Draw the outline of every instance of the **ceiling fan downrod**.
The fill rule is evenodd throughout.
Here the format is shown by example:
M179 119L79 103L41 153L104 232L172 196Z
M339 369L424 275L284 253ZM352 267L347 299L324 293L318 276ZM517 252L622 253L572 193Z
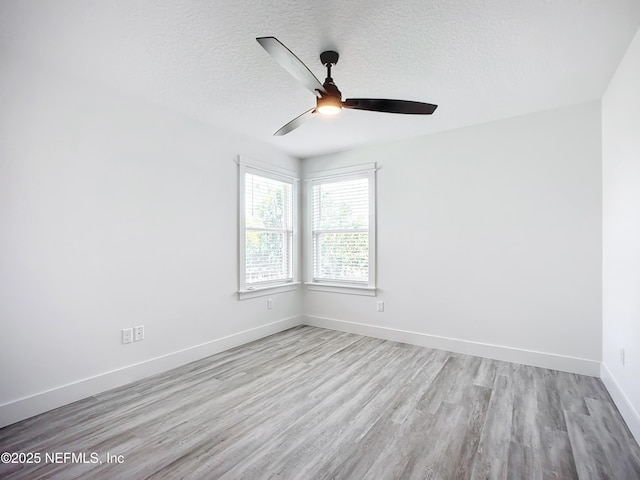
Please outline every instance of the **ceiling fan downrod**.
M327 79L324 81L329 81L333 82L333 79L331 77L331 68L337 64L339 58L339 54L334 51L325 51L320 54L320 58L321 62L327 69Z

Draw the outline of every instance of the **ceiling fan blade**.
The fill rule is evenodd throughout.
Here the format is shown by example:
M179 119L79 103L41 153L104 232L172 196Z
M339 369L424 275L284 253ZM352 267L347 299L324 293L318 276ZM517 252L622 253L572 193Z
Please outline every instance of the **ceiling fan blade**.
M274 37L260 37L256 39L265 50L289 73L300 82L315 95L319 97L318 90L323 93L327 93L322 84L302 61L282 43Z
M360 98L354 99L346 99L343 103L343 107L347 108L374 111L390 113L413 114L420 114L424 115L431 114L436 110L437 105L420 102L403 100L380 99Z
M282 127L272 135L276 136L282 136L288 133L302 125L305 122L316 112L314 107L295 118L291 121Z

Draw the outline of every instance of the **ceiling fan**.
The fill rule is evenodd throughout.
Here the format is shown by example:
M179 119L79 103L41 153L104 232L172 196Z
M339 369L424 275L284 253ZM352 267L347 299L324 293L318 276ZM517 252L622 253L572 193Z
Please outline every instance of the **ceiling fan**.
M275 132L273 136L281 136L287 134L301 125L315 113L330 115L338 114L342 108L392 113L430 115L436 110L437 105L420 102L404 100L361 98L343 99L331 76L331 70L338 62L339 54L334 51L326 51L321 53L320 60L327 69L327 76L324 83L320 82L304 63L290 50L275 37L258 37L257 41L283 68L299 81L316 96L316 107L305 112L288 123Z

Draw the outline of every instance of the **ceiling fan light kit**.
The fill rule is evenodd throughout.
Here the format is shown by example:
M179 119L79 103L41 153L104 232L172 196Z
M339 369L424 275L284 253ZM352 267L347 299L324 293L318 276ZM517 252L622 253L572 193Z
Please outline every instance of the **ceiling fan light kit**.
M392 113L423 115L431 115L436 109L438 105L405 100L377 99L363 98L342 100L342 95L335 84L331 75L331 69L338 63L339 55L336 51L326 51L321 53L320 58L321 63L327 68L327 75L325 80L322 84L300 59L275 37L257 37L257 41L283 68L299 81L316 96L316 107L300 115L273 134L277 136L284 135L298 127L317 112L324 115L336 115L344 108Z
M316 104L316 111L321 114L326 115L333 115L337 114L341 111L342 107L342 103L340 98L336 97L329 96L325 96L317 99Z

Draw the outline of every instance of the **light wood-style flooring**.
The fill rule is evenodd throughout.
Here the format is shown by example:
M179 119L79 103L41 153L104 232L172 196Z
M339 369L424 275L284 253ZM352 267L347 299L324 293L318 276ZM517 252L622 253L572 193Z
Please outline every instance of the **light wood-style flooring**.
M0 464L0 479L182 479L392 479L640 479L640 451L599 379L475 357L306 326L301 326L31 418L0 430L0 452L37 452L42 456L40 464ZM77 463L59 453L86 454L86 463ZM58 455L44 461L46 453Z

